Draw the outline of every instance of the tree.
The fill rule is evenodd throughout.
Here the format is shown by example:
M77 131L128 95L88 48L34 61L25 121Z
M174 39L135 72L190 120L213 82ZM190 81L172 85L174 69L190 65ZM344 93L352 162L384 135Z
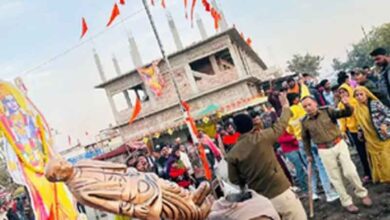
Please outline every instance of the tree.
M390 51L390 23L387 23L375 28L374 28L368 33L357 43L352 45L352 49L347 54L347 61L343 62L337 59L333 59L333 63L332 65L333 69L337 71L341 70L345 70L357 68L361 68L365 66L373 66L375 61L369 56L370 52L376 48L382 47Z
M289 61L287 61L288 66L287 67L290 72L293 72L297 74L306 73L313 74L311 75L318 76L319 74L319 69L321 68L320 65L323 59L323 57L319 56L311 55L307 53L307 54L303 56L298 54L293 55L293 58Z

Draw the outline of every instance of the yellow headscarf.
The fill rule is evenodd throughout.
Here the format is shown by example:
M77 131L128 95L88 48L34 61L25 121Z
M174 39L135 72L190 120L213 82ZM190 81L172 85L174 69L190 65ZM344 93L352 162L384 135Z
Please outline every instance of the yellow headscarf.
M359 86L357 87L356 87L353 94L355 98L355 96L357 91L361 91L365 93L368 96L366 97L372 100L379 100L370 90L363 86Z
M362 129L368 128L372 127L371 117L370 114L368 104L357 102L357 105L354 110L356 118ZM366 87L362 86L359 86L355 88L354 93L354 97L356 97L356 92L359 91L360 91L366 94L368 100L369 99L374 100L378 100L378 98L369 91Z
M345 118L339 119L340 127L341 131L344 133L348 130L353 133L357 133L358 131L358 125L357 120L355 116L355 113L353 113L353 115L347 118ZM354 109L358 105L358 101L353 97L353 89L346 83L345 83L340 86L339 90L341 89L346 90L349 96L349 103ZM338 107L340 109L345 109L345 107L343 103L341 102L339 102Z
M390 160L388 159L390 156L390 140L383 141L378 137L376 129L373 125L369 110L368 104L358 102L358 105L355 109L355 114L360 126L363 130L370 162L373 182L390 182ZM378 100L378 98L370 92L367 88L359 86L354 90L354 96L356 96L356 92L360 91L366 94L369 99L374 100Z

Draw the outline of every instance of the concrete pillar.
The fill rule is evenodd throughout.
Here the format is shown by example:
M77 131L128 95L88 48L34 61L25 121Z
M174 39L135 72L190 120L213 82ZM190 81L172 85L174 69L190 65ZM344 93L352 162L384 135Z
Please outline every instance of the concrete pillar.
M100 59L99 55L98 55L96 50L94 47L93 52L94 60L98 70L99 75L102 81L102 82L106 82L107 81L104 72Z
M195 94L199 92L199 88L197 86L192 70L189 64L185 65L185 73L187 77L189 83L192 90L192 94L193 93Z
M129 35L128 40L130 49L130 53L133 63L135 67L135 68L142 67L143 65L142 59L139 51L135 40L131 33L129 33Z
M118 116L118 112L115 105L114 101L111 94L109 94L109 93L106 89L106 95L111 109L114 116L114 118L117 124L120 123L119 117Z
M106 78L104 72L100 59L99 55L97 53L96 49L93 49L94 60L98 70L100 77L103 82L106 82ZM117 115L117 110L111 94L110 95L107 89L105 89L105 92L111 109L115 119L117 123L119 123Z
M210 57L209 55L210 62L212 67L215 74L216 75L218 75L220 71L218 64L216 60L215 55L211 55Z
M174 21L172 16L168 11L167 14L167 18L171 33L173 37L175 45L176 45L177 50L181 50L183 49L183 45L181 40L177 29Z
M197 15L197 19L196 22L201 36L202 40L204 40L208 38L206 30L204 26L204 25L203 21L200 16Z
M121 74L121 70L118 62L114 54L113 53L112 59L114 66L114 68L118 76L122 75ZM124 89L123 94L126 100L126 102L129 108L132 106L131 100L129 94L127 90L125 90Z
M113 64L116 72L119 77L121 75L121 71L118 61L113 53L112 58Z
M235 67L235 69L240 79L244 78L246 75L246 71L244 67L243 60L241 58L240 54L239 54L237 49L235 45L233 44L232 43L229 47L229 51L233 60Z
M131 100L129 94L127 90L125 90L124 89L123 94L126 100L126 102L128 106L128 108L131 108L133 104L132 102L131 104Z

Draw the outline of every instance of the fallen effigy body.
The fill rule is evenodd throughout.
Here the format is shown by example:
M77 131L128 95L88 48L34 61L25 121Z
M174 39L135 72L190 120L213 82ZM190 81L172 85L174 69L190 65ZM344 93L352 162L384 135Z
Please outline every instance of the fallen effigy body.
M202 183L194 193L180 187L176 184L162 179L153 173L142 173L132 168L128 168L124 165L107 162L87 160L81 161L73 165L66 161L62 160L52 160L46 168L45 177L52 182L64 182L77 200L81 203L88 206L116 214L144 219L159 219L161 218L175 220L197 220L206 219L211 207L210 199L206 199L210 192L210 185L206 182Z

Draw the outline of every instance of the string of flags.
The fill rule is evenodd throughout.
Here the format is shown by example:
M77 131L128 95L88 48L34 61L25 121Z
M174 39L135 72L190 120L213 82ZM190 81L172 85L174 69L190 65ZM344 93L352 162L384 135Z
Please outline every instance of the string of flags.
M119 8L117 4L115 3L112 10L110 18L106 26L109 27L120 14Z
M214 27L217 31L219 29L219 25L222 18L222 17L219 11L210 4L208 0L201 0L202 5L205 11L210 14L214 21ZM120 9L117 3L114 3L109 19L106 25L106 27L110 27L115 21L120 14ZM85 17L82 17L81 26L81 35L80 39L84 38L86 35L89 29L88 30L88 25ZM199 0L192 0L191 4L190 15L191 24L193 27L194 16L196 5L198 1ZM188 6L189 0L183 0L185 12L185 18L188 19ZM166 0L161 0L161 7L165 9L166 9ZM125 0L119 0L119 5L123 5L122 6L126 4ZM155 0L150 0L150 4L155 7Z
M242 39L244 39L247 44L251 47L252 45L252 39L249 37L245 39L244 33L242 32L241 31L240 35ZM233 25L234 28L237 28L235 27L237 26Z
M151 90L156 96L160 96L161 94L164 83L159 72L158 66L158 62L153 62L151 66L138 69L138 72L145 83ZM222 17L220 12L214 7L210 4L209 0L201 0L202 8L213 18L214 24L214 28L218 31ZM126 4L125 0L117 0L119 1L114 3L110 16L106 25L106 27L110 27L117 19L121 14L119 5L122 6ZM132 124L138 116L142 110L142 105L141 101L138 96L137 98L129 120L129 124ZM80 39L84 38L89 30L86 18L82 16L81 23L81 35ZM198 0L191 0L190 17L191 24L193 27L195 9L197 4L198 4ZM185 18L188 19L188 12L189 0L183 0L184 7L185 11ZM252 42L251 38L245 38L243 33L241 33L241 37L245 40L248 45L251 46ZM162 8L166 9L166 0L161 0L160 4ZM174 133L174 129L170 128L167 131L170 136ZM161 132L156 132L153 137L160 137ZM155 0L150 0L150 5L155 6ZM69 145L72 141L70 135L68 138ZM187 103L183 103L183 108L190 107L185 105ZM184 122L178 126L185 126ZM208 118L204 118L204 121L208 121ZM87 137L89 135L86 133Z

